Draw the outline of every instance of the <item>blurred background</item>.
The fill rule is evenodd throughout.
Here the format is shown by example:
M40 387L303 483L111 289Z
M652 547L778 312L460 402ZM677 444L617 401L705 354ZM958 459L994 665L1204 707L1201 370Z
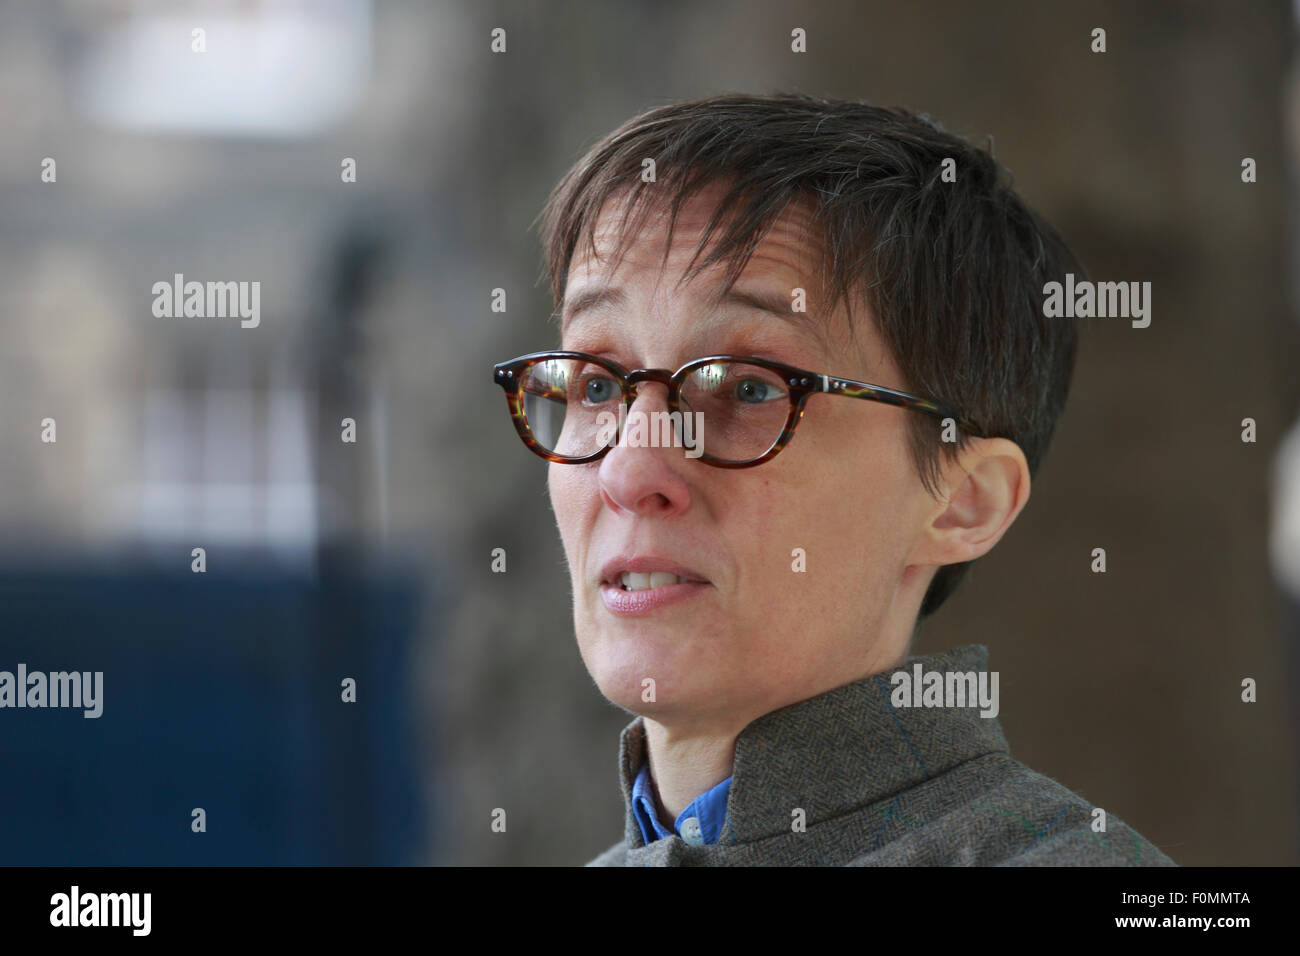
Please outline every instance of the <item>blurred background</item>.
M573 641L568 577L545 491L545 464L520 445L489 372L493 362L556 344L534 220L553 185L592 142L635 113L670 101L728 91L798 91L913 108L995 151L1025 197L1061 230L1095 277L1153 282L1152 326L1086 319L1072 395L1025 514L921 631L918 652L984 642L1002 679L1002 721L1015 756L1127 821L1183 865L1297 864L1297 683L1300 673L1300 449L1294 172L1300 157L1295 11L1285 3L1115 2L450 2L235 0L2 0L0 37L0 669L104 671L104 712L0 710L0 864L240 863L581 864L622 837L617 735L631 717L600 697ZM155 316L153 283L260 281L260 321ZM1108 573L1089 572L1092 548L1107 548ZM1106 29L1107 52L1090 52L1092 28ZM793 28L807 31L807 53L790 52ZM1258 702L1240 701L1245 677L1258 682ZM1242 183L1243 158L1256 160L1257 182ZM492 573L495 548L506 549L507 573ZM191 831L193 809L205 810L206 834ZM1256 422L1257 442L1241 441L1244 418ZM491 830L495 809L507 810L506 833Z

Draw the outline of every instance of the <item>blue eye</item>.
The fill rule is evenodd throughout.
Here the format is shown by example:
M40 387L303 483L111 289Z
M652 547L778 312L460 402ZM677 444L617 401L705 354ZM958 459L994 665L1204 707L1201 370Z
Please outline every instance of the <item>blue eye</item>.
M584 387L584 395L587 401L599 404L609 401L617 395L618 390L617 385L613 380L606 377L592 377L587 380Z
M747 379L738 383L735 390L737 399L744 403L760 403L770 400L773 390L767 383L754 379Z

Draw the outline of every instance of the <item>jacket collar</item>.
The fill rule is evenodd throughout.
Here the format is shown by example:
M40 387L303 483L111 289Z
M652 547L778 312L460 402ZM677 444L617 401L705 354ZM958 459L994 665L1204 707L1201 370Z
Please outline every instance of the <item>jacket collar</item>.
M807 826L874 804L984 754L1009 751L997 717L981 717L979 707L895 707L890 699L896 688L890 677L899 670L911 673L918 662L925 672L981 672L989 669L985 645L966 645L938 654L908 657L903 665L760 716L745 727L737 737L727 812L719 845L743 844L789 832L794 808L804 808ZM632 788L646 757L644 720L639 716L623 730L620 739L620 777L625 806L625 841L629 848L645 845L632 808Z

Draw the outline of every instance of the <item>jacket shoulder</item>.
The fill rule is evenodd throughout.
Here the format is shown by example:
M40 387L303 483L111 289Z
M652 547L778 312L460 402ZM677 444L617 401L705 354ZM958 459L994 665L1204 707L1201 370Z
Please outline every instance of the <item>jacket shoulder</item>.
M1171 867L1179 864L1113 813L1106 813L1105 831L1094 831L1094 805L1058 781L1019 764L1019 789L1029 797L1027 802L1042 809L1056 808L1051 819L1038 827L1033 840L1008 856L998 865L1011 866L1118 866Z
M1079 827L1056 838L1030 847L998 864L1002 866L1104 866L1175 867L1179 865L1157 847L1125 824L1113 819L1106 834L1095 834L1088 825Z
M897 798L879 818L876 847L851 859L848 865L1105 866L1177 866L1173 860L1111 812L1106 813L1105 831L1093 831L1095 805L1055 780L1034 771L1005 754L991 754L969 762Z
M989 862L1003 866L1178 866L1167 855L1113 813L1106 813L1105 831L1094 831L1094 804L1061 783L1014 760L1010 760L1011 770L1000 786L987 793L981 802L989 811L1000 817L1005 828L1001 840L1002 858ZM1015 836L1006 830L1020 830Z

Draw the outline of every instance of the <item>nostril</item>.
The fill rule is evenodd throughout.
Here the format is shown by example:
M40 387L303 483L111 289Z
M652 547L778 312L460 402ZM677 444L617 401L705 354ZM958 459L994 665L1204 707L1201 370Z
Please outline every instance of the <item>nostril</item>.
M603 505L613 511L618 512L622 510L602 484L599 488L599 495Z

